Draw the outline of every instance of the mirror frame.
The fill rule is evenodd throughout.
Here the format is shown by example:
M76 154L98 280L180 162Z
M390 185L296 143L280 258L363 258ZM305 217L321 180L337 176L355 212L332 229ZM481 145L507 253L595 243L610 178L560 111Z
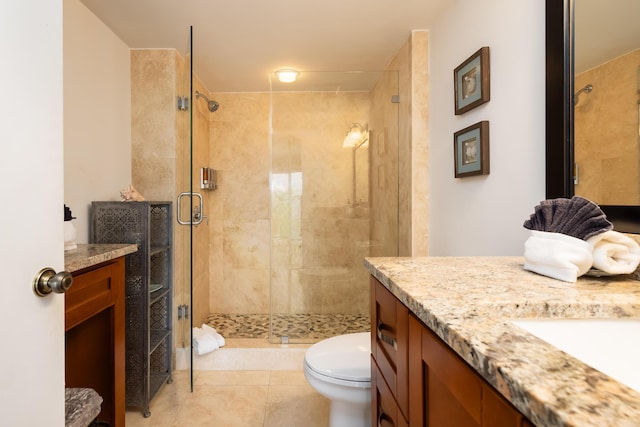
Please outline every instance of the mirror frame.
M574 26L574 0L545 0L545 22L546 72L545 153L545 191L547 199L558 198L570 198L574 195L573 174L574 155L573 149L574 137L573 122L574 64L573 60L574 52L573 38ZM616 231L640 234L640 206L599 205L613 224Z

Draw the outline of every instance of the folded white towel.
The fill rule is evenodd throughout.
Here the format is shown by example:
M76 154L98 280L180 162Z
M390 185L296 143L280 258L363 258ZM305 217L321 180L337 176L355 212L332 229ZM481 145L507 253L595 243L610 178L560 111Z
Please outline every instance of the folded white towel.
M612 274L629 274L634 272L640 263L640 246L632 239L619 232L611 230L591 237L586 241L594 246L593 255L593 267L599 270Z
M587 272L593 264L593 247L591 243L565 234L530 230L530 236L525 243L524 257L525 259L524 268L530 271L567 282L576 282L577 278Z
M202 324L202 330L206 333L213 336L216 340L219 346L219 347L223 347L225 344L225 340L223 336L219 333L217 331L215 328L213 328L206 324Z
M201 328L193 327L193 341L192 345L194 349L198 355L202 355L213 351L219 348L218 342L213 336L209 334L204 332Z

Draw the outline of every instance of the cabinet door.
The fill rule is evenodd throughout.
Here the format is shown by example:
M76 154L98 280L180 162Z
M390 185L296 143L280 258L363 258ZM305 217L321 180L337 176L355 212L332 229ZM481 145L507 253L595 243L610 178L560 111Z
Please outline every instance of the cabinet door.
M421 426L438 427L534 427L510 402L503 397L472 368L429 329L417 319L410 315L409 324L409 343L411 351L409 355L410 424L415 427ZM416 348L421 348L420 352L415 351Z
M482 382L464 362L456 357L447 346L443 343L427 328L422 329L422 374L424 389L424 396L426 423L429 427L466 427L481 426L482 406Z
M523 422L528 420L524 417L505 399L488 385L483 386L483 408L482 425L494 427L515 427L526 426Z
M372 424L379 427L408 427L408 424L398 406L390 389L384 380L378 368L374 359L372 357Z

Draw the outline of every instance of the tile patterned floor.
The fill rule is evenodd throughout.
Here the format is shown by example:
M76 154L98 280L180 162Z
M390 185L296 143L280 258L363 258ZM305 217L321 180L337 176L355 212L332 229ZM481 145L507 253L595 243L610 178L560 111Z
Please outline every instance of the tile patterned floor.
M273 335L277 341L283 336L287 336L291 340L317 340L348 333L370 331L370 325L369 314L276 314L273 318ZM269 338L269 331L270 319L268 314L210 314L207 319L207 324L214 328L226 338Z
M310 387L304 378L303 371L194 371L194 393L189 392L189 380L187 371L175 371L173 384L165 384L158 394L151 402L151 416L145 419L139 411L126 411L126 427L294 427L298 426L313 427L324 427L328 426L329 401Z
M152 401L150 407L151 417L144 418L140 410L127 410L126 415L126 427L327 427L329 423L329 401L309 386L304 377L301 362L297 370L288 370L291 366L280 363L272 370L224 370L194 370L194 391L190 392L188 370L174 371L173 384L165 384ZM370 327L368 315L286 315L274 319L274 329L276 336L288 335L292 342L298 339L313 341L345 333L368 331ZM211 315L207 320L208 324L218 330L227 340L226 349L262 349L287 347L293 349L307 348L309 344L295 344L284 346L269 343L269 315ZM248 355L242 357L252 357L249 351L239 353ZM221 356L222 349L211 354Z

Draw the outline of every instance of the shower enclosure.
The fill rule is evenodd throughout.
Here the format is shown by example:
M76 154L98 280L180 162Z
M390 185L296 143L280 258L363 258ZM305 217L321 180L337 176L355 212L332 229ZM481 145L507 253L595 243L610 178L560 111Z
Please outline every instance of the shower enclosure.
M369 330L368 275L362 264L365 256L396 256L398 252L398 148L399 80L397 71L363 72L301 72L297 82L286 84L272 80L270 93L212 93L195 75L191 32L185 51L139 50L132 52L134 101L134 137L135 152L144 154L134 165L134 180L152 200L173 200L177 217L188 224L175 224L175 287L173 315L175 328L176 364L180 369L192 369L191 328L207 322L228 338L267 338L273 342L312 342L332 335ZM215 191L200 189L200 170L204 167L217 171L218 185ZM160 104L154 96L159 92L164 97ZM179 207L176 196L185 192ZM200 225L188 223L200 219Z
M211 314L208 321L228 338L267 338L274 343L304 343L343 333L369 330L369 280L362 261L365 256L394 256L398 254L398 75L396 71L373 72L310 72L301 71L296 82L285 84L272 79L270 94L214 94L222 107L212 118L212 162L220 171L220 186L209 210L213 217L210 265L211 277ZM359 130L359 135L346 136L353 129Z

